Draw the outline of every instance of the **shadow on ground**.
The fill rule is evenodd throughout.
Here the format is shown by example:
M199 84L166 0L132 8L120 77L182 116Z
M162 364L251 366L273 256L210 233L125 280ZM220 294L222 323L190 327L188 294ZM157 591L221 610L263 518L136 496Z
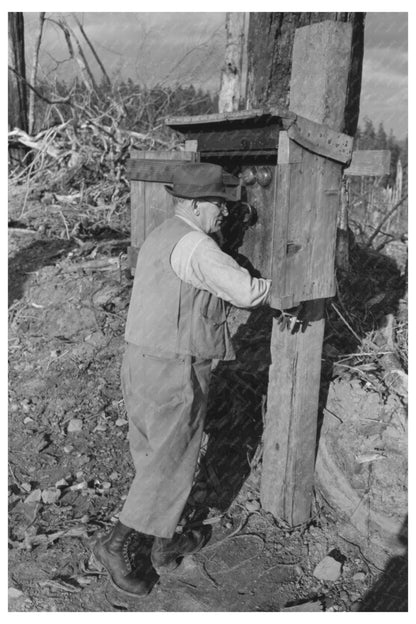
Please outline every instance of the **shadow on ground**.
M214 371L211 383L206 425L206 431L209 435L208 444L201 462L201 477L206 483L208 504L224 511L230 506L250 473L252 462L257 450L261 446L270 366L271 362L270 349L273 317L277 312L266 308L259 308L251 313L247 322L239 327L233 338L237 359L233 362L220 362ZM325 344L333 348L336 355L332 357L324 353L321 380L317 444L330 382L336 374L334 367L337 360L347 354L356 353L365 334L379 328L387 314L397 314L399 304L407 289L406 278L399 270L394 259L367 248L352 244L350 252L350 270L346 273L338 273L338 292L336 298L327 302ZM238 248L228 241L228 251L255 276L259 275L246 258L238 254ZM241 229L236 234L237 246L242 243ZM334 308L332 302L342 311L343 320Z
M350 265L348 271L337 271L337 295L332 300L328 300L326 308L326 319L321 377L318 420L317 451L319 440L319 435L323 420L323 411L326 404L330 381L340 373L336 368L336 362L347 355L359 352L362 339L384 326L386 315L392 314L397 318L400 311L400 302L407 294L407 275L402 273L394 259L364 246L357 245L351 237L350 254Z
M59 239L41 240L37 239L30 244L21 249L14 255L9 258L8 269L8 303L9 307L23 296L24 292L24 286L30 274L35 272L45 266L52 265L63 255L67 253L77 245L72 241Z
M233 362L220 362L214 372L211 384L206 426L206 431L210 436L202 464L208 484L208 502L223 511L230 506L251 471L251 465L257 449L262 440L265 397L267 393L268 377L270 362L270 344L273 312L267 309L258 309L251 314L246 324L240 326L234 338L237 359Z
M408 552L403 556L393 557L388 563L381 577L363 599L358 610L361 612L408 612ZM408 542L408 524L406 520L398 537L399 541L407 548Z

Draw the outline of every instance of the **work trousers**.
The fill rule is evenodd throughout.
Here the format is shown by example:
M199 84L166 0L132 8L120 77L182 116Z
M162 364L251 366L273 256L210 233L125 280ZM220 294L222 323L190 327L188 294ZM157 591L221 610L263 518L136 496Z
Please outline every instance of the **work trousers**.
M119 518L123 524L140 532L159 537L169 538L173 536L191 490L196 469L204 425L212 360L200 360L190 356L172 359L167 359L146 355L134 344L127 344L122 366L121 377L124 400L129 420L129 440L131 453L135 468L135 476Z

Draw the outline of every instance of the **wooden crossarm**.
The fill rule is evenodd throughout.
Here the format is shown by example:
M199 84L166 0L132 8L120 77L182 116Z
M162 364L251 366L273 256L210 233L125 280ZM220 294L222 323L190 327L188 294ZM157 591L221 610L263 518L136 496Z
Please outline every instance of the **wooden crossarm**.
M352 159L350 165L343 172L345 176L381 176L390 174L391 151L387 150L355 150L352 155Z

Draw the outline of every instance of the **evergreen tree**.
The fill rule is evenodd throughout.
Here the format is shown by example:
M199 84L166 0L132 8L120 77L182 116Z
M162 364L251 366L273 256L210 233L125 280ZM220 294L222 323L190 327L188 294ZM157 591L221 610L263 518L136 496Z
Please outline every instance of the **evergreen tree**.
M364 118L364 128L361 134L359 145L359 149L364 150L369 150L376 149L376 132L373 123L369 118Z
M387 135L384 129L384 127L382 121L379 125L376 137L376 143L377 149L383 150L387 149Z

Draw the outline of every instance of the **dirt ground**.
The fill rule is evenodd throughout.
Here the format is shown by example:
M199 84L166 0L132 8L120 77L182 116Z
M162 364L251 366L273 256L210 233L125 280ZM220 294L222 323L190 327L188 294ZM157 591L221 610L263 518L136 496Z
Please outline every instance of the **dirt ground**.
M96 568L89 551L96 533L108 530L116 520L133 474L126 437L127 423L119 383L124 325L132 282L124 271L127 232L103 225L93 240L69 237L58 212L36 201L30 202L21 217L21 200L11 201L9 245L9 611L106 612L182 612L355 611L406 610L406 598L403 561L383 572L373 567L358 546L340 537L335 514L317 497L312 522L292 530L263 511L259 503L262 422L268 370L267 342L272 321L268 313L235 312L232 321L239 362L219 365L214 371L199 485L195 489L187 515L192 522L204 519L213 530L209 544L199 553L184 560L176 572L158 578L150 595L139 599L126 598L109 585L106 574ZM328 554L340 569L336 580L322 580L313 575L316 567Z

